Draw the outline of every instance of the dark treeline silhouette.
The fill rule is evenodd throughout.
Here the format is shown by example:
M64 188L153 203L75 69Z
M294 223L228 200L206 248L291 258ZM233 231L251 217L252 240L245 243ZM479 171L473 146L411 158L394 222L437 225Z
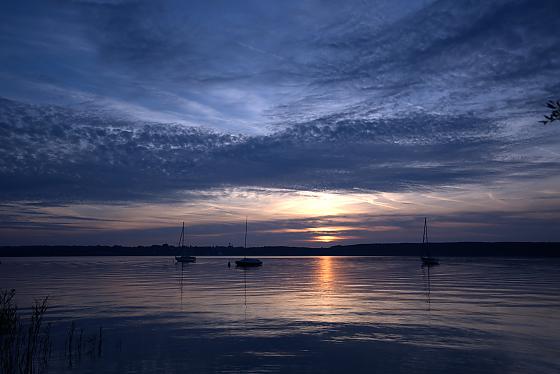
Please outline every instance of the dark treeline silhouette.
M209 247L190 247L190 252L195 256L315 256L320 255L343 256L420 256L422 247L417 243L385 243L379 244L338 245L324 248L295 247L279 246L251 247L250 248L217 246ZM450 242L446 243L430 243L432 254L439 256L466 257L560 257L560 243L550 242ZM154 245L133 247L121 246L8 246L0 247L0 257L39 256L173 256L178 254L181 249L177 247L168 245Z

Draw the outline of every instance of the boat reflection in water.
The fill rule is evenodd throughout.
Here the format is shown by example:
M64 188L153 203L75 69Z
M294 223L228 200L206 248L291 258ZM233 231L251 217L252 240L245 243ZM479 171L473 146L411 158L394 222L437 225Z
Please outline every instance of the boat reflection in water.
M254 267L248 266L250 267L239 266L238 264L237 271L238 271L242 272L243 276L243 305L244 309L243 314L243 320L245 325L247 324L248 306L248 294L247 277L255 271L258 271L258 267Z
M429 312L431 309L431 279L430 272L431 268L435 265L422 264L422 274L424 282L425 294L427 307Z

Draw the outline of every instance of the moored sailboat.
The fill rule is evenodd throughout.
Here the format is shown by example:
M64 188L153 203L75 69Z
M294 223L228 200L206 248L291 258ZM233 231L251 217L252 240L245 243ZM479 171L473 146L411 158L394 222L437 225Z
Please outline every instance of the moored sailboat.
M185 263L192 263L196 262L196 257L182 254L184 255L175 256L175 258L176 262ZM185 251L184 247L185 248L184 244L185 240L185 231L184 222L183 222L181 234L179 240L178 247L182 248L182 253L186 252Z
M424 253L426 253L421 257L422 265L425 266L430 266L439 265L439 260L436 258L431 256L430 251L430 249L428 237L427 218L426 217L424 223L423 240L422 245Z
M258 259L254 258L247 258L246 255L243 259L237 260L235 262L238 267L255 267L262 266L262 261ZM247 245L247 220L246 218L245 233L245 237L244 248L246 251Z

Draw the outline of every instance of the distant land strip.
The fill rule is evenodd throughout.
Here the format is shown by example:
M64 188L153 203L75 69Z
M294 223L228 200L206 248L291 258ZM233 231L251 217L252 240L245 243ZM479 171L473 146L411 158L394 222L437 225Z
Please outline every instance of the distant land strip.
M138 246L134 247L125 246L0 246L0 257L66 256L171 256L183 254L198 256L249 256L254 257L267 256L423 256L422 246L418 243L380 243L377 244L338 245L322 248L277 246L253 247L248 248L218 246L208 247L187 247L183 249L169 245ZM554 242L448 242L444 243L430 243L431 256L454 257L560 257L560 243Z

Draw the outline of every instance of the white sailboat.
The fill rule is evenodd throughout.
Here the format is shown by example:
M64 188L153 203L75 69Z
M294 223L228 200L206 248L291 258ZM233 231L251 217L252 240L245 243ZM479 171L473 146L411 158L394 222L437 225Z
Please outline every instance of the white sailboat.
M261 260L254 258L250 258L244 257L243 259L237 260L235 262L238 267L257 267L262 265L263 264ZM245 233L245 238L244 247L246 250L247 244L247 220L246 218Z
M182 255L176 256L175 257L176 262L185 263L192 263L196 262L196 257L192 256L184 255L185 249L184 243L185 241L185 231L184 222L183 222L181 234L179 240L178 246L182 249Z
M422 246L425 253L421 258L423 267L424 266L430 266L439 265L439 260L436 258L431 256L430 254L430 250L428 237L427 218L425 218L424 224L423 239Z

